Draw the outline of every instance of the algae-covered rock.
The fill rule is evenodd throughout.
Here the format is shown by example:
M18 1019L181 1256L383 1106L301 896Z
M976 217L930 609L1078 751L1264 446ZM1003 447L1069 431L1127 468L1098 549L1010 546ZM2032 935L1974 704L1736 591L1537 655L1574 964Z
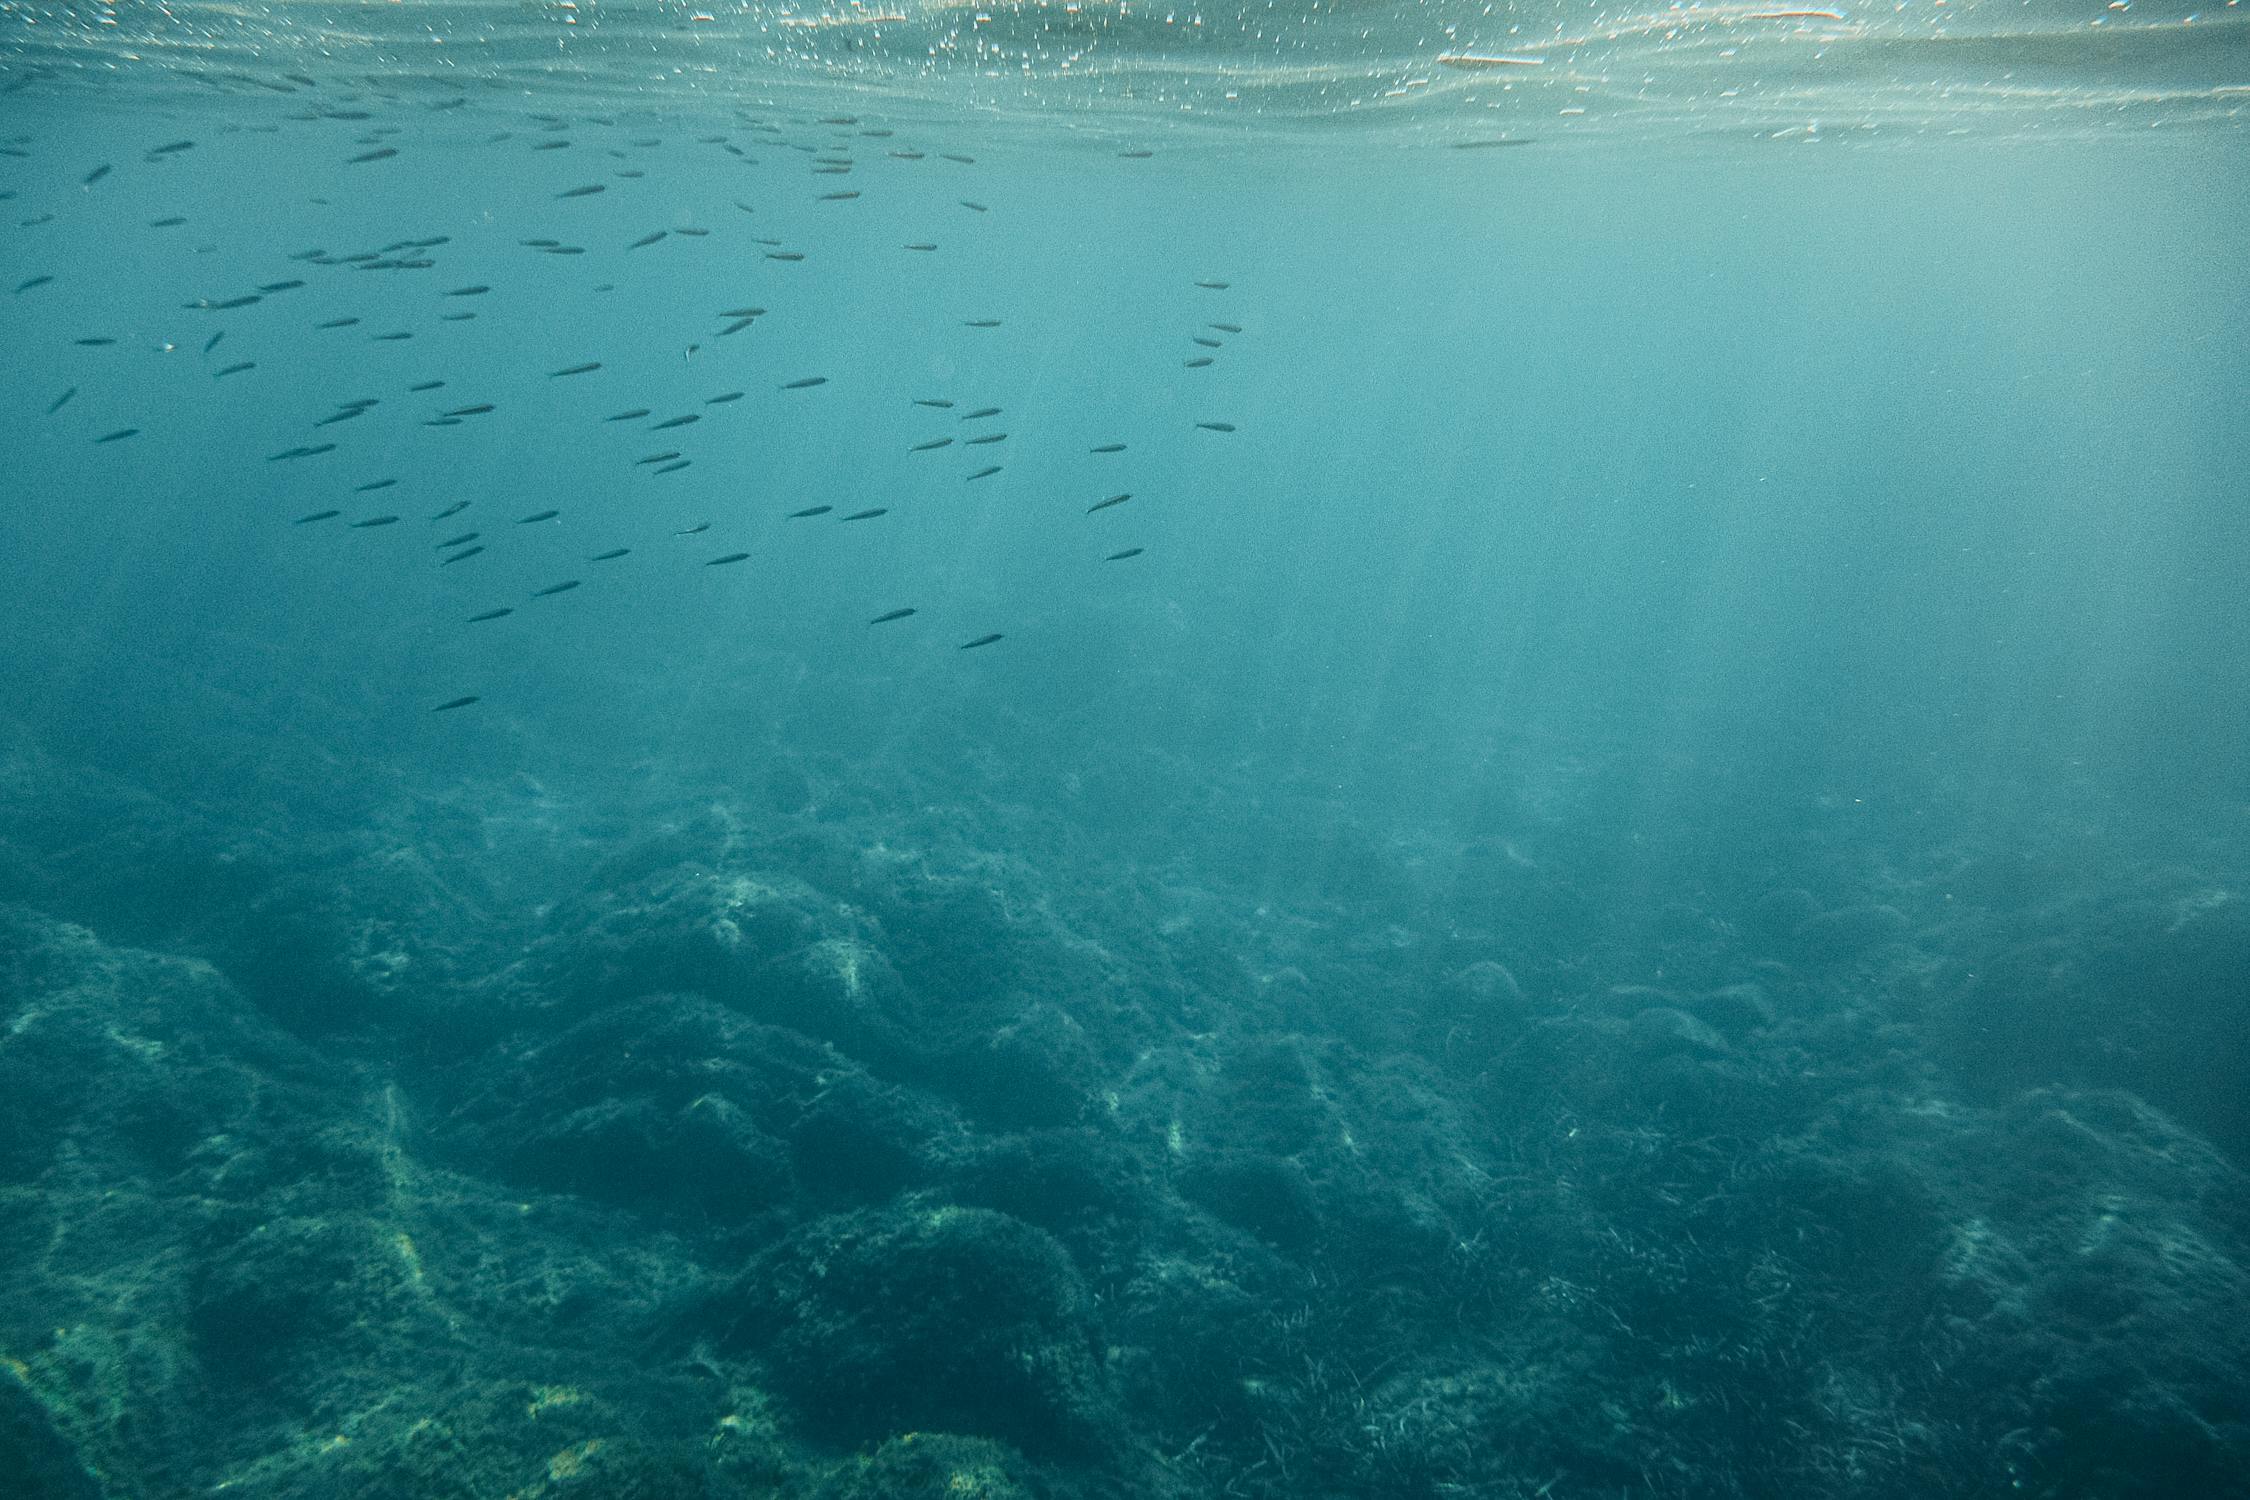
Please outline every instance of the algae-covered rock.
M1038 1451L1076 1450L1097 1442L1113 1420L1096 1352L1092 1302L1067 1254L1049 1234L997 1212L948 1206L906 1206L826 1218L811 1224L748 1271L728 1298L738 1314L734 1337L758 1348L807 1425L845 1440L866 1440L909 1429L931 1428L995 1437Z
M1029 1500L1030 1493L1010 1472L1019 1461L1005 1446L983 1439L936 1432L913 1432L883 1442L873 1453L848 1461L827 1477L817 1492L818 1500Z

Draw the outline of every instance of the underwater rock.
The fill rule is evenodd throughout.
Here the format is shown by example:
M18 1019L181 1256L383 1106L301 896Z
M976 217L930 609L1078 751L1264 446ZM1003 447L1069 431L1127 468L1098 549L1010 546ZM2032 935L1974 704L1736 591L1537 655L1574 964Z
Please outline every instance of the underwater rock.
M884 1441L873 1453L848 1461L822 1483L814 1500L1029 1500L1033 1493L1012 1476L1011 1469L1021 1461L1005 1446L983 1439L936 1432L912 1432Z
M1688 996L1681 1002L1693 1015L1730 1039L1738 1041L1749 1035L1773 1026L1777 1018L1776 1008L1765 987L1757 982L1742 982Z
M1258 1238L1285 1254L1303 1255L1319 1243L1322 1227L1320 1206L1311 1181L1301 1164L1286 1157L1245 1149L1223 1148L1194 1153L1178 1183L1181 1195L1223 1222Z
M1727 1056L1732 1050L1726 1040L1716 1029L1683 1010L1666 1005L1640 1009L1628 1024L1628 1039L1635 1052L1646 1060L1677 1056L1712 1058Z
M102 1490L69 1445L56 1430L51 1417L8 1361L0 1361L0 1474L7 1475L8 1493L26 1500L103 1500Z
M1869 903L1820 912L1798 923L1791 932L1788 945L1800 961L1812 965L1845 965L1865 959L1880 949L1905 940L1912 926L1905 915L1892 906Z
M1083 1451L1104 1442L1115 1420L1097 1355L1092 1302L1064 1249L1046 1232L991 1210L918 1205L825 1218L809 1224L748 1270L725 1299L736 1311L734 1335L761 1353L808 1425L842 1441L867 1441L905 1430L933 1429L1001 1439L1036 1453Z
M968 1113L995 1129L1006 1131L1055 1127L1075 1122L1091 1100L1098 1075L1094 1053L1079 1023L1057 1006L1036 1002L982 1041L947 1057L938 1069L936 1084Z
M923 1183L940 1148L962 1133L958 1120L938 1104L915 1092L883 1083L856 1069L824 1075L818 1092L791 1129L789 1140L799 1182L816 1198L829 1204L878 1202L903 1189Z

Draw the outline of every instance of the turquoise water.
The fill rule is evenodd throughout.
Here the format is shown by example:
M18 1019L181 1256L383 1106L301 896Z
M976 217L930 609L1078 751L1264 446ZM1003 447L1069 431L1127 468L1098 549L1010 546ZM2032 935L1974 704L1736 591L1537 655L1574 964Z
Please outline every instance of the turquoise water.
M2242 1072L2250 1056L2250 517L2250 177L2235 10L1804 11L1143 13L1129 6L719 11L585 6L0 10L0 397L10 437L0 532L0 1082L1 1458L42 1494L2222 1495L2250 1459Z

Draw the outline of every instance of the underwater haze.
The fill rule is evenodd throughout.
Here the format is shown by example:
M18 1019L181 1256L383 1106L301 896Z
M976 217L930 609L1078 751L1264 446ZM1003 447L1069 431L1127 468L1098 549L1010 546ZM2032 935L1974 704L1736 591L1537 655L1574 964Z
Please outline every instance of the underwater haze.
M759 1500L2227 1498L2250 1483L2250 26L2232 3L1793 7L878 5L119 4L0 7L0 1491L9 1500Z

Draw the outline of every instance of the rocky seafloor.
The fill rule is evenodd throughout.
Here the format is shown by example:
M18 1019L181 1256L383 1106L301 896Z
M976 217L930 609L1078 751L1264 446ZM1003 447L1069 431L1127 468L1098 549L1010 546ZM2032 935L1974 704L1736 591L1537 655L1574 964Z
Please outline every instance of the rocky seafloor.
M2064 831L1932 841L1810 826L1712 861L1596 826L1531 840L1327 818L1295 852L1221 784L1170 822L1177 842L1094 839L1030 804L892 784L879 800L819 767L779 767L756 786L645 788L605 809L522 785L374 791L317 832L46 758L18 742L0 771L0 1492L37 1500L225 1495L430 1500L554 1497L1455 1496L2220 1496L2250 1494L2250 905L2224 829L2197 858Z

